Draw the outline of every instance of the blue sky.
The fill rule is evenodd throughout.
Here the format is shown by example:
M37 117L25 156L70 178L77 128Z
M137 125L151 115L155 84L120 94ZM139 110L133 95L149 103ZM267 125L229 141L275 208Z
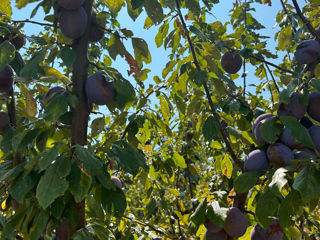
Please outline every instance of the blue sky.
M122 28L132 29L136 37L144 38L148 43L152 58L152 63L144 67L151 69L151 71L148 76L149 82L152 83L153 76L157 75L161 77L161 72L167 61L167 53L162 47L157 48L155 44L154 37L156 36L158 27L152 27L147 30L143 29L144 22L146 15L142 13L135 22L131 20L126 11L124 7L119 14L119 20ZM274 53L274 44L273 37L276 31L279 31L279 27L273 28L276 22L275 20L276 14L281 8L280 1L272 1L273 3L272 7L267 5L255 4L251 5L256 8L256 12L252 13L262 24L266 26L266 29L262 30L261 34L272 37L268 41L268 46ZM222 0L220 4L216 4L212 11L213 16L208 17L208 22L212 22L218 20L225 23L228 19L229 11L232 7L232 1ZM31 12L38 3L28 4L26 8L19 10L13 7L13 20L20 20L29 19ZM127 71L129 67L125 60L117 56L117 60L113 62L112 66L120 71L124 77L132 80L132 77L128 76ZM24 29L26 36L36 34L43 29L42 27L34 24L26 23ZM253 76L254 69L249 66L247 70L249 71L248 80L248 84L252 83L256 83L257 79ZM44 14L40 8L37 15L32 20L43 22ZM131 49L131 40L124 44L126 45L131 53L134 53ZM243 80L238 79L239 83Z

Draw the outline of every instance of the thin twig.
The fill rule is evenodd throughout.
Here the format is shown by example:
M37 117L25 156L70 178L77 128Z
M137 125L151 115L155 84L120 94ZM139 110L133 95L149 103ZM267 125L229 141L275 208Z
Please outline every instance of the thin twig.
M292 24L292 19L288 12L288 11L283 1L284 0L280 0L281 2L282 7L286 15L287 15L291 22ZM296 28L294 28L296 27L292 25L293 31L295 34L297 32Z
M296 0L292 0L293 3L295 8L298 15L302 21L307 27L308 28L310 33L316 38L316 40L320 41L320 37L318 33L313 27L309 21L305 18Z
M211 98L211 95L208 86L206 82L203 82L203 85L209 104L213 116L218 123L221 130L221 134L227 149L229 153L234 161L239 167L242 171L243 169L243 164L236 155L232 148L228 138L227 131L226 127L222 125L220 116L218 114ZM193 43L192 42L185 22L181 12L180 5L178 0L175 0L178 14L181 22L183 26L189 45L193 58L195 64L198 71L202 71L196 55Z
M26 19L24 20L10 20L14 23L28 23L35 24L43 26L54 27L54 26L53 24L43 23L35 21L29 20L30 19Z
M296 74L293 71L283 68L273 63L267 61L263 59L252 54L251 53L250 57L255 58L257 60L266 64L274 67L284 72L285 72L292 74Z
M243 76L243 95L245 98L246 92L246 61L244 58L243 65L243 73L244 71ZM244 20L245 28L247 31L247 1L245 0L244 15Z
M265 65L268 71L271 76L273 83L278 93L280 92L279 88L273 75L273 74L268 65Z

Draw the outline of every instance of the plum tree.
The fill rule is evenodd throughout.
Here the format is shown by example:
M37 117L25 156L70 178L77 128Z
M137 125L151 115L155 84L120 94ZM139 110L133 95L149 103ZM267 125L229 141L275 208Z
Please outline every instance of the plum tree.
M117 187L121 189L123 186L122 182L121 181L118 177L114 176L112 176L111 179Z
M276 143L269 145L269 147L267 149L267 155L270 162L271 163L277 167L287 166L290 165L291 160L294 159L294 155L292 151L289 147L282 143Z
M310 64L316 61L320 55L320 43L316 40L307 40L302 42L298 45L294 54L297 63L302 64Z
M55 96L60 95L66 93L66 89L65 88L60 86L56 86L56 87L51 88L46 94L44 98L44 103L45 105L51 101L54 97Z
M62 7L69 10L72 10L80 8L80 7L84 2L86 0L57 0L57 3Z
M302 103L301 103L299 99L300 95L298 92L295 92L291 94L290 99L288 104L282 103L280 103L277 112L279 117L280 116L292 116L299 120L304 116L307 111L307 106Z
M224 54L221 59L221 65L224 70L228 73L230 74L234 74L238 72L240 69L242 65L242 60L241 56L237 53L235 54L230 51Z
M265 229L260 226L260 224L256 224L251 231L250 236L250 240L267 240L267 233Z
M300 123L302 125L306 128L308 129L313 126L314 126L314 125L310 119L307 117L305 116L301 118Z
M207 218L204 224L207 230L207 231L217 233L215 232L219 232L222 231L223 227L221 227L215 224L208 219Z
M284 127L283 131L280 137L281 142L293 149L299 149L303 147L303 145L299 143L295 140L291 134L291 132L288 128Z
M316 92L312 92L309 96L309 102L308 106L307 111L310 116L311 117L315 120L319 122L320 122L320 107L319 109L320 103L320 93Z
M69 10L62 8L59 11L59 17L58 19L61 31L65 36L72 39L76 39L80 37L84 34L85 31L87 26L88 20L87 14L83 7L79 7L79 8L73 10Z
M314 126L310 128L309 127L308 131L313 141L313 143L314 143L317 150L320 151L320 126Z
M4 112L0 112L0 134L2 134L7 126L10 122L10 119L8 113Z
M247 227L247 221L245 216L239 209L235 207L231 207L228 211L227 217L224 224L224 229L228 236L235 238L236 237L240 237L244 235L246 231Z
M6 65L2 71L0 73L0 92L6 92L13 88L13 73L12 68L8 65Z
M262 170L266 170L268 166L269 162L268 161L267 156L265 152L259 149L258 149L251 151L246 158L244 164L244 169L247 171Z
M106 77L100 72L98 72L90 76L86 82L85 87L86 93L89 100L89 102L100 105L104 105L109 103L112 100L115 93L115 87L113 82L110 82L106 81Z
M207 240L227 240L228 236L226 232L224 230L217 232L211 232L207 230L206 229L205 238Z
M260 129L259 129L262 123L267 119L275 116L274 114L270 113L266 113L259 115L256 119L253 124L253 132L258 142L262 143L260 144L264 144L266 143L264 139L261 137L260 133Z

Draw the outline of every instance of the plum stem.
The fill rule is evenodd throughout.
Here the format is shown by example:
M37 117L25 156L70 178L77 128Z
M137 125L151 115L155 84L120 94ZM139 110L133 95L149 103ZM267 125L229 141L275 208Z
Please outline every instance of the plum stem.
M218 114L211 98L211 95L207 83L203 81L202 85L203 85L208 100L212 115L218 123L221 130L221 134L228 151L234 161L239 167L243 172L243 164L236 155L232 148L231 144L230 144L226 127L221 123L221 119L219 114ZM186 24L182 15L180 7L179 0L175 0L176 5L178 14L186 35L193 58L195 66L196 64L197 71L201 72L201 68L196 55L193 43L192 42Z

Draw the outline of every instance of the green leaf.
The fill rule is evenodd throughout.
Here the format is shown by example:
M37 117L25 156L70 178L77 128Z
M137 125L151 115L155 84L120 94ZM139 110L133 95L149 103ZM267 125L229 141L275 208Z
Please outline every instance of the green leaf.
M126 53L126 49L121 40L116 34L112 34L109 40L107 45L107 49L111 58L114 60L116 59L117 55L121 55L119 56L124 57Z
M0 44L0 71L2 71L7 64L14 60L15 56L15 48L10 42L6 40Z
M281 203L279 211L279 222L282 227L287 227L291 226L294 220L293 221L293 217L297 214L297 210L302 206L301 196L300 196L299 192L292 190L285 198Z
M295 139L300 143L309 148L314 149L315 149L315 146L311 138L307 129L303 126L300 123L296 118L288 116L281 116L280 119L285 126L290 130L291 134L293 137Z
M20 72L20 76L26 78L37 78L38 76L38 72L40 71L39 64L43 62L47 51L46 49L43 49L38 52L35 53L29 61L23 68Z
M42 171L48 168L49 165L53 163L57 158L59 154L57 149L55 148L50 148L52 149L47 149L42 152L39 160L38 165L40 169L40 171Z
M79 202L83 200L88 193L89 190L91 185L91 177L89 176L84 172L75 164L73 164L71 170L70 174L67 179L69 182L69 189L72 194L73 195L76 202Z
M114 13L118 13L123 5L124 4L124 0L104 0L104 1L107 5L110 10Z
M320 171L313 165L307 165L300 171L295 180L293 184L293 188L298 191L299 191L303 200L307 202L314 198L319 197L320 193Z
M20 53L16 51L15 54L15 55L14 59L10 62L10 66L13 68L17 75L18 73L18 76L21 70L22 70L25 65L24 60L23 60L21 55Z
M131 5L133 9L134 10L141 7L144 3L145 0L131 0Z
M206 39L206 37L203 32L196 27L192 25L189 27L189 30L198 36L201 40L205 41Z
M103 117L99 117L101 118L97 118L92 121L91 126L91 135L92 137L96 137L99 133L103 131L105 126L105 118Z
M41 236L43 231L47 225L49 218L49 214L45 211L41 210L34 223L30 229L30 233L29 235L30 239L39 239Z
M46 170L44 175L41 178L37 187L36 192L36 196L38 200L41 207L45 209L58 197L63 195L68 188L69 184L64 177L70 173L71 167L71 160L69 159L60 157L57 161Z
M1 13L8 16L9 17L11 17L12 13L12 9L10 4L10 0L1 0L0 3L0 13Z
M44 117L45 120L50 121L56 121L63 115L67 112L68 108L68 103L66 97L63 95L56 95L49 103L45 108Z
M291 46L292 36L292 27L289 25L285 27L283 27L278 36L278 49L283 51L287 49Z
M205 211L206 213L207 202L205 197L197 207L194 212L191 216L191 220L195 225L197 229L201 224L203 224L205 222L206 218Z
M187 168L187 165L186 165L184 157L179 154L180 153L175 152L173 155L173 158L172 156L174 163L175 161L175 165L182 168Z
M282 196L281 192L282 188L286 185L288 181L285 177L286 177L286 172L287 174L288 170L284 168L278 168L274 173L272 177L272 180L270 184L269 183L269 187L274 194L280 197Z
M147 13L147 14L154 24L156 24L156 25L161 23L164 17L163 10L161 4L156 0L148 0L144 2L144 7Z
M148 168L143 152L130 144L122 140L112 143L112 147L111 152L114 158L124 170L134 175L136 175L139 171L140 166L147 170Z
M200 14L200 8L199 1L197 0L185 0L186 7L194 14L197 16L201 15Z
M256 183L258 180L261 174L261 172L259 171L249 171L243 173L236 178L234 182L234 188L236 192L237 193L239 194L248 192Z
M31 144L34 139L35 141L35 139L40 131L42 130L38 128L35 129L31 130L30 130L26 132L26 133L21 140L17 146L17 151L21 152L22 151L30 144Z
M84 168L85 169L89 171L94 172L98 169L100 169L103 165L102 161L101 161L86 148L82 146L78 145L76 145L76 154L82 164L83 164Z
M142 62L149 63L151 63L151 56L149 51L148 46L145 40L141 38L132 38L132 45L134 50L135 60L140 64L142 64Z
M202 132L206 141L211 141L217 136L220 131L220 126L218 122L217 122L213 116L209 116L205 122L202 129Z
M122 217L127 205L126 198L123 192L120 188L115 187L117 188L114 190L106 189L102 187L101 192L101 202L105 210L111 214L116 217Z
M206 214L207 218L213 223L221 227L223 227L226 219L227 218L228 208L221 208L218 201L213 201L207 209Z
M76 56L73 50L69 47L62 47L61 49L60 56L66 66L66 67L70 68L73 64L76 57Z
M4 225L4 227L1 234L1 239L5 239L3 240L10 239L15 239L16 234L16 230L19 229L19 226L22 222L24 218L25 214L25 210L23 210L21 209L12 216L9 219Z
M38 178L38 176L33 172L31 173L28 174L30 175L22 175L16 179L14 180L9 189L9 192L15 200L16 200L20 203L22 203L24 198L27 193L31 191L37 182Z
M278 122L276 117L272 117L263 121L260 126L258 130L259 130L262 137L266 142L271 143L275 143L278 139L282 131L282 125Z
M208 75L207 71L199 71L195 74L194 79L194 81L197 86L200 87L204 84L202 83L206 83L208 79Z
M104 188L108 189L112 189L114 190L116 186L115 185L111 179L110 175L106 166L107 165L103 165L103 167L98 169L95 173L94 175L96 178L101 184Z
M0 175L0 182L5 181L7 181L13 179L19 175L20 173L24 171L24 168L26 164L26 162L24 162L11 169L6 171L5 173Z
M260 195L256 206L256 216L263 227L266 227L270 225L273 221L272 216L277 216L278 209L280 205L278 198L274 195L270 189L266 189L266 191Z

